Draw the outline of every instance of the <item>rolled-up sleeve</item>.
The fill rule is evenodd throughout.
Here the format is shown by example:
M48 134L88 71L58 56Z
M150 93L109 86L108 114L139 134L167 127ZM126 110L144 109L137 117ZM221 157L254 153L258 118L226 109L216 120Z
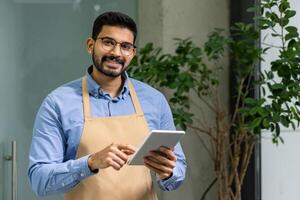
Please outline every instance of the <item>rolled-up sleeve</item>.
M42 104L37 114L34 125L32 141L29 154L29 164L28 173L29 181L34 192L39 196L45 196L51 194L63 193L68 191L81 181L83 179L93 174L90 170L87 163L88 156L86 156L76 160L72 160L64 161L65 147L65 138L61 127L61 123L59 111L56 107L55 104L50 95L49 94Z
M183 182L185 178L187 163L186 164L186 159L181 146L179 142L174 148L174 152L177 158L175 169L174 167L172 176L165 180L160 180L158 177L157 180L159 187L163 190L169 191L177 189ZM160 129L165 130L174 130L176 129L174 123L172 115L171 110L165 98L163 96L163 100L161 106L161 114L160 125Z

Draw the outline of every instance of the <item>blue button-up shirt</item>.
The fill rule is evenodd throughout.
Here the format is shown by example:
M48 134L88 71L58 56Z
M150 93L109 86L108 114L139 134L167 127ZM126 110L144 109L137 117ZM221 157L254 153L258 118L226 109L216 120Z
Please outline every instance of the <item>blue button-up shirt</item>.
M40 196L67 192L82 180L92 175L87 163L88 156L77 159L75 159L76 153L80 140L83 129L84 122L82 98L82 81L79 79L61 86L50 93L43 102L38 111L34 125L32 142L29 155L29 166L28 175L33 191ZM130 97L130 93L127 84L128 76L125 74L125 82L119 96L113 98L100 87L93 79L90 75L92 68L90 67L86 73L90 97L92 117L102 117L133 114L135 111ZM173 119L169 106L164 96L158 91L142 82L130 78L134 86L150 130L158 129L171 130L175 130ZM185 177L186 165L186 161L180 144L175 145L175 153L177 157L176 166L173 171L173 175L168 180L156 180L162 190L174 190L182 183Z

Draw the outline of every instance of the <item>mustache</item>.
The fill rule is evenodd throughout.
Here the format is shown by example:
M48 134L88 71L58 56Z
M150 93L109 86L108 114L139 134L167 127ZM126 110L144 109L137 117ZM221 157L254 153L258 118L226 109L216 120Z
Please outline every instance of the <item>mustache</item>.
M101 60L102 62L107 61L113 61L118 63L119 64L124 65L125 61L124 63L124 60L123 60L118 57L112 55L110 56L103 56Z

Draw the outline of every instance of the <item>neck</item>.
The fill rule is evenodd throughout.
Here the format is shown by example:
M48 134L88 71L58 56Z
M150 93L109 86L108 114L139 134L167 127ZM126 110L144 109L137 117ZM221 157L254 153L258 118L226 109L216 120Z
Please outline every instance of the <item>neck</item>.
M102 89L106 92L112 97L117 97L120 92L122 88L123 83L121 75L117 77L110 77L105 75L100 72L93 66L93 71L91 75L96 82L100 85Z

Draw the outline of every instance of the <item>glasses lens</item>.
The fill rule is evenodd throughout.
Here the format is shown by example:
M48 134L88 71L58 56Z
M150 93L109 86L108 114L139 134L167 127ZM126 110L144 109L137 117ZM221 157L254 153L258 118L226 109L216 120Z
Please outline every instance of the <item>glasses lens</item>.
M130 43L124 42L120 44L121 49L123 54L126 55L131 55L133 53L134 49L134 45Z
M116 41L112 39L108 38L102 38L102 45L103 49L108 50L106 51L111 51L115 46L116 45Z
M135 48L133 44L126 42L119 43L113 39L111 38L98 38L102 40L102 48L107 51L111 51L115 48L117 44L120 44L120 49L122 54L128 56L133 54Z
M134 48L133 44L126 42L124 42L120 44L122 52L127 55L129 55L133 53Z

